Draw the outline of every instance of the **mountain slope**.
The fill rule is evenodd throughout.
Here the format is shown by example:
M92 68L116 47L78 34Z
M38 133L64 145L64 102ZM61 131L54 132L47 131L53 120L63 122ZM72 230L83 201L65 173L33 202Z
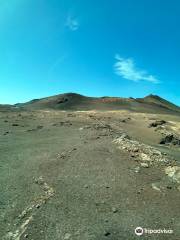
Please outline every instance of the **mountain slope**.
M179 111L180 109L179 107L172 103L156 95L153 95L151 94L143 98L139 99L140 101L144 102L158 105L162 107L171 109L172 110Z
M62 94L45 98L39 99L35 99L29 102L22 104L16 104L15 106L19 108L29 109L34 110L43 109L66 110L124 110L128 110L140 112L161 113L170 113L174 112L176 113L180 113L180 108L177 106L158 96L154 95L149 95L143 98L131 98L109 97L100 97L102 98L88 97L74 93L65 93L67 94Z

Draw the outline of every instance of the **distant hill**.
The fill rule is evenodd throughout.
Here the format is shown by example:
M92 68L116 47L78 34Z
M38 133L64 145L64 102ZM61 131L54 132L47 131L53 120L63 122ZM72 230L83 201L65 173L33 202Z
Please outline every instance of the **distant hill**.
M19 108L33 110L47 109L62 110L120 110L129 110L137 112L161 113L176 113L174 114L180 113L180 107L179 107L164 99L158 96L154 95L149 95L143 98L131 98L109 97L103 97L99 98L93 97L87 97L79 94L73 93L67 93L45 98L39 99L35 99L29 102L20 104L15 104L14 107Z
M15 106L13 105L4 104L0 104L0 111L2 112L3 110L3 112L15 110Z

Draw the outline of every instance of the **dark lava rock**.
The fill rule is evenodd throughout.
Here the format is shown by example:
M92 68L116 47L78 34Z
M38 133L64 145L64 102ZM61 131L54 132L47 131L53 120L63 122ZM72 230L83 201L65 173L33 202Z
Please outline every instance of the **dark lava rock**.
M37 129L42 129L43 127L44 126L41 125L37 126Z
M155 127L163 125L167 122L163 120L156 120L156 121L151 123L149 126L150 127Z
M113 213L117 213L118 212L117 208L113 207L112 210Z
M76 115L74 114L69 113L68 115L67 113L67 117L76 117Z
M59 125L63 126L63 125L67 126L71 126L73 124L69 121L63 121L59 123L61 124Z
M58 126L56 127L63 126L70 126L73 124L69 121L60 121L62 122L52 124L52 126Z
M129 116L128 118L122 119L121 122L125 123L131 120L131 118Z
M180 145L180 139L172 134L168 135L161 139L160 144L167 144Z
M19 124L15 123L13 124L11 125L13 126L19 126Z
M106 232L105 231L104 236L106 236L106 237L111 235L111 233L110 232Z
M3 134L4 135L6 135L10 133L9 131L8 131Z

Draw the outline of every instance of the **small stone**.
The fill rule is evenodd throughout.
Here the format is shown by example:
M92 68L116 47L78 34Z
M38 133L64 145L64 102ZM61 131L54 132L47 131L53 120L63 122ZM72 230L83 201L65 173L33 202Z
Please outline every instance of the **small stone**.
M38 183L38 179L35 178L34 181L37 185Z
M118 212L117 208L113 207L112 210L113 213L117 213Z
M88 188L89 186L88 185L84 185L84 188Z
M25 233L24 238L28 238L28 234L26 234Z
M156 121L151 123L150 125L149 123L149 127L155 127L160 126L166 123L166 121L162 120L156 120Z
M13 126L19 126L19 124L15 123L13 124L11 125Z
M139 149L137 148L132 149L133 152L139 152Z
M158 186L157 187L155 183L152 183L152 188L157 191L160 191L161 193L161 190Z
M106 237L111 235L111 233L110 232L106 232L105 231L104 236L106 236Z
M135 167L134 171L135 173L139 173L140 169L139 165L138 167Z
M149 156L147 155L149 154L141 153L140 156L142 160L146 161L150 161L151 160Z
M44 127L42 125L38 125L37 128L38 129L42 129Z
M146 163L140 163L141 166L145 168L149 168L149 165Z
M2 135L6 135L10 133L11 132L7 131Z
M174 182L180 183L180 167L178 166L169 166L165 169L165 173L170 177L171 177Z
M37 204L36 207L38 210L40 208L40 204Z
M66 233L64 237L64 240L69 240L71 238L71 234L70 233Z

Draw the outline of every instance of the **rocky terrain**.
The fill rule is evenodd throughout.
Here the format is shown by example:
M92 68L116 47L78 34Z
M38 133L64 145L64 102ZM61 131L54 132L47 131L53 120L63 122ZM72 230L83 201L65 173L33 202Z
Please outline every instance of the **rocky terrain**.
M49 98L34 100L24 104L0 106L0 223L0 239L19 240L25 239L36 240L127 240L139 239L134 232L135 228L140 226L149 229L173 229L173 234L144 234L141 239L160 239L176 240L180 239L180 147L180 111L178 107L157 96L151 95L141 99L105 98L90 98L75 94L65 94Z

